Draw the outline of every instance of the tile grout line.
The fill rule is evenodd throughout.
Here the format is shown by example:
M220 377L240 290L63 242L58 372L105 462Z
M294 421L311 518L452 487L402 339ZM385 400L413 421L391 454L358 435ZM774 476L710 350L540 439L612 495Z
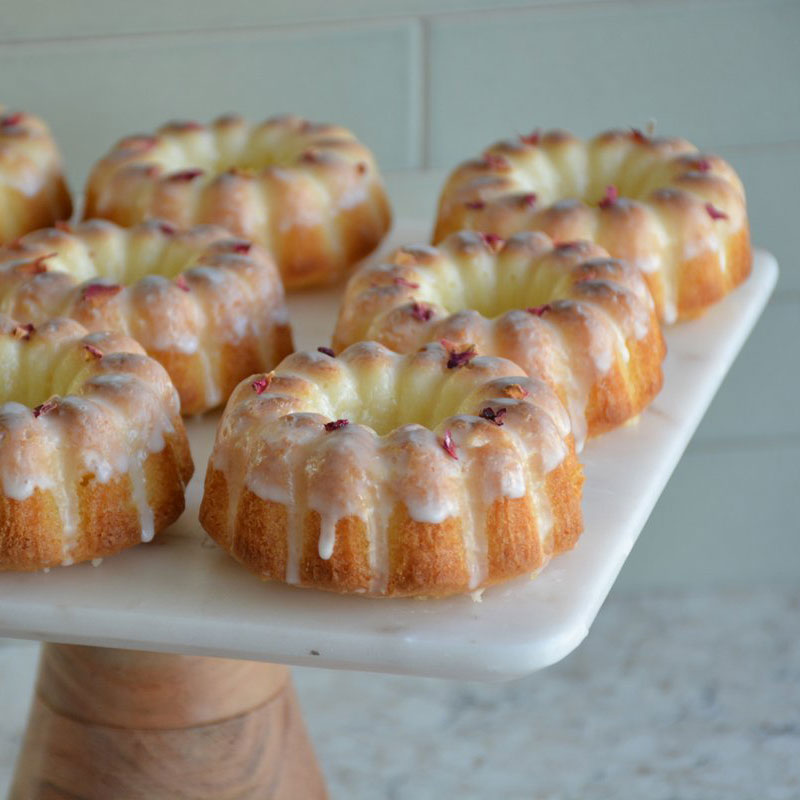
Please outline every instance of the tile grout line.
M418 13L400 11L383 15L343 17L337 18L316 16L305 20L298 19L276 24L259 23L252 25L243 24L224 27L178 28L167 30L142 30L127 32L112 32L77 35L14 38L0 39L0 47L68 43L84 44L98 41L148 39L192 36L305 31L310 29L341 28L378 25L413 20L422 18L431 21L459 19L466 20L491 16L513 17L517 15L544 12L579 13L592 10L630 9L632 0L543 0L517 5L486 6L482 8L429 10ZM675 7L689 7L697 4L709 7L725 5L729 0L636 0L635 5L652 8ZM780 0L766 0L773 3Z

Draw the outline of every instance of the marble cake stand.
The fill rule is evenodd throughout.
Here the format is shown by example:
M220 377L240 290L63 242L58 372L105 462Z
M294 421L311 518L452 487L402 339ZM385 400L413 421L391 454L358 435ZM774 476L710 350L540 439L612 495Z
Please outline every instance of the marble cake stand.
M590 442L581 456L586 468L585 531L575 551L558 558L535 580L518 580L477 595L437 601L367 600L262 583L244 571L206 538L196 521L203 476L218 414L187 421L197 470L188 492L187 509L180 521L151 545L126 552L96 567L84 565L34 575L4 575L0 581L0 636L45 640L38 684L11 800L38 798L322 798L326 793L293 695L287 664L481 680L504 680L523 676L562 659L582 641L661 492L721 382L765 306L777 279L776 259L759 250L751 279L700 319L668 329L664 390L637 423ZM294 295L290 301L298 348L328 343L340 288ZM393 235L391 244L426 240L425 229L409 223Z

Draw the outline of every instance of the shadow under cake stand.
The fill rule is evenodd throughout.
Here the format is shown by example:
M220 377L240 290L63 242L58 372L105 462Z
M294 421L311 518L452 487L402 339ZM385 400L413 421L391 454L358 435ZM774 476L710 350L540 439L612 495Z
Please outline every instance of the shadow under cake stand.
M701 318L668 329L664 389L636 423L589 442L581 457L587 473L584 494L585 531L575 550L556 559L535 580L521 579L493 588L478 598L467 596L438 600L367 600L260 582L205 538L197 520L204 471L219 414L187 420L197 472L187 492L187 510L179 521L152 543L109 559L97 568L87 564L30 575L4 575L0 581L0 636L44 640L34 701L9 800L237 799L315 800L328 796L300 714L287 664L488 681L522 677L562 659L582 641L650 513L716 391L767 302L777 279L777 264L770 254L757 250L752 278ZM329 342L340 289L295 294L289 299L299 347L314 347Z

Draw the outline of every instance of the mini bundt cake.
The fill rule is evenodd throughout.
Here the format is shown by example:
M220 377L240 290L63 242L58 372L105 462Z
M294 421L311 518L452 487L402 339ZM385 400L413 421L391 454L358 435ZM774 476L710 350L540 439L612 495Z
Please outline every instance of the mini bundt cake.
M73 319L55 319L35 328L0 314L0 570L30 571L103 557L149 539L179 517L184 507L184 491L193 468L176 392L166 372L132 340L115 333L90 333Z
M71 316L90 330L115 330L137 339L151 357L163 364L178 389L183 414L199 413L223 403L240 380L255 371L269 370L293 349L282 283L269 253L214 226L198 226L181 232L165 221L152 220L127 229L104 220L93 221L37 231L0 250L0 310L22 321L37 324L55 316Z
M70 217L72 210L72 202L63 173L61 156L49 129L42 120L28 113L6 110L0 104L0 243L9 242L30 231Z
M401 356L374 342L360 342L335 358L329 349L291 354L273 373L252 376L236 388L223 415L208 469L200 516L203 527L230 554L260 576L302 586L377 596L404 595L437 596L469 591L540 569L552 556L574 546L582 527L580 504L583 477L565 409L546 384L527 377L509 360L480 356L455 359L440 344L430 344L414 354Z
M661 364L666 350L650 292L638 269L611 257L598 245L584 241L554 245L544 233L519 233L504 241L495 236L466 231L449 236L436 248L427 245L403 247L390 256L389 262L366 266L351 278L341 307L333 344L337 350L363 339L373 339L400 353L413 352L426 342L440 340L458 350L508 358L553 388L569 411L578 448L587 436L602 433L638 415L659 391L662 381Z
M496 143L480 158L462 163L450 176L441 195L433 242L466 228L507 237L519 231L542 230L558 241L585 239L595 241L615 257L625 259L645 272L661 319L667 323L697 315L744 280L750 272L752 258L743 185L730 165L718 157L702 153L684 139L652 137L636 130L607 132L585 142L559 130Z
M191 122L172 122L151 135L125 137L94 167L87 186L86 217L105 217L128 227L149 217L160 217L184 228L200 223L219 224L237 235L262 244L275 256L287 289L329 282L341 276L348 267L374 250L390 227L391 217L388 200L372 153L347 130L339 126L312 123L295 116L278 117L253 125L237 116L224 116L207 125Z

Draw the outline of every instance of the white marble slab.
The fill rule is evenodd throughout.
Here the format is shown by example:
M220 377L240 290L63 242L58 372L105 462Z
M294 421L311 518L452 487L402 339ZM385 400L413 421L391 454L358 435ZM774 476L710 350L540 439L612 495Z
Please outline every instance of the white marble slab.
M267 660L302 665L485 680L509 679L522 676L562 659L582 641L662 490L724 376L760 314L778 278L775 258L759 251L751 279L701 319L675 327L667 333L669 353L665 363L665 388L638 423L590 442L582 456L586 467L585 532L574 551L553 561L536 580L523 579L486 591L480 604L467 596L438 601L378 600L339 596L260 582L215 547L202 532L196 520L204 470L217 418L216 414L188 422L198 473L190 486L186 512L178 523L154 542L109 559L99 566L81 565L33 575L3 575L0 579L0 636ZM299 347L311 347L329 342L339 289L295 295L290 302ZM425 239L427 230L414 225L400 226L391 244Z

